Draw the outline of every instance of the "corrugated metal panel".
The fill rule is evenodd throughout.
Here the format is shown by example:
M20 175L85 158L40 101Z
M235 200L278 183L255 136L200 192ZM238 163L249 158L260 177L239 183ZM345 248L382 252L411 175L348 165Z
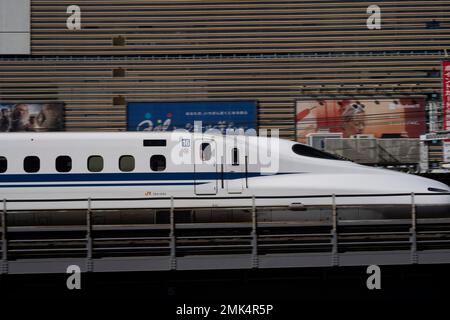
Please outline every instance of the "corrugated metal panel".
M383 96L389 93L395 95L418 95L441 89L439 79L420 77L422 73L439 67L439 61L432 61L427 57L417 58L413 67L408 57L391 58L385 57L357 59L345 58L325 59L275 57L269 58L152 59L148 58L137 59L66 59L0 60L0 102L33 102L53 100L64 101L67 105L67 126L68 130L95 129L125 129L126 113L125 102L213 100L248 99L258 101L259 112L258 121L261 128L281 128L284 136L295 137L294 110L296 100L328 95L343 96L355 95L364 96ZM383 82L369 77L361 79L357 70L358 66L363 66L369 75L385 75ZM113 77L114 70L124 69L123 77ZM126 100L113 105L114 97L121 97Z
M368 16L367 7L372 4L365 1L335 1L251 0L243 2L239 0L213 0L209 1L191 0L146 1L130 0L76 0L82 11L82 31L71 31L66 29L67 7L75 3L71 0L52 1L44 0L33 0L33 52L37 54L54 55L72 55L187 54L307 53L326 52L355 52L430 50L440 50L450 44L450 20L449 1L377 1L376 4L382 8L382 30L368 30L366 23ZM440 22L440 29L426 27L433 19ZM115 41L122 45L113 46L114 39L120 36L123 41Z
M382 14L382 30L368 30L366 24L368 3L364 1L351 1L249 0L244 2L237 0L167 0L163 1L117 0L77 0L82 12L82 31L67 30L67 7L76 3L66 0L32 0L32 57L22 60L0 57L0 101L11 102L64 101L67 106L67 130L124 130L126 126L126 102L253 99L258 101L258 123L261 128L281 128L283 137L295 138L295 100L324 98L421 96L440 91L440 59L444 57L444 50L450 43L450 0L434 1L378 1Z

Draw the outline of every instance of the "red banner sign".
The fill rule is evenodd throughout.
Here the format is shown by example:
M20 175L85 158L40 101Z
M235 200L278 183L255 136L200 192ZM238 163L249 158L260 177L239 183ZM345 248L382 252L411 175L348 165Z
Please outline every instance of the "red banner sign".
M442 71L443 85L443 89L442 93L443 103L444 121L443 128L445 130L450 130L450 61L443 61Z

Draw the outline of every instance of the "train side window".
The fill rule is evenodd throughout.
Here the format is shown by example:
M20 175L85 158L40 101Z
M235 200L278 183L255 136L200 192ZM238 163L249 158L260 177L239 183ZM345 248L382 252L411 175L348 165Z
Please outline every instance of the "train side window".
M134 157L129 155L124 155L126 156L121 156L119 160L119 169L123 172L130 172L134 170L135 168L135 159Z
M5 173L7 170L7 158L3 156L0 156L0 173Z
M239 152L238 148L233 148L232 151L232 166L239 166Z
M211 144L209 143L202 143L200 153L201 151L201 157L202 161L208 161L211 159L212 155L212 151Z
M35 156L26 156L23 163L24 169L24 171L28 173L35 173L39 171L40 169L40 161L39 157Z
M145 139L147 140L143 140L143 146L146 147L163 147L167 146L167 141L165 140L149 139Z
M70 172L72 169L72 161L71 157L67 156L58 156L56 159L55 163L56 171L65 173L66 172Z
M90 156L88 159L88 170L91 172L100 172L103 170L104 166L104 164L103 157L99 156Z
M152 171L164 171L166 168L166 160L165 156L161 155L153 155L150 160L150 167Z

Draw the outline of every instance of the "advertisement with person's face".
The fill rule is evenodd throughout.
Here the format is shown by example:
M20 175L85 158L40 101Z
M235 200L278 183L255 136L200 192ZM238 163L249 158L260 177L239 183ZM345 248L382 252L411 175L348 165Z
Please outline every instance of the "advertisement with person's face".
M24 103L18 104L14 104L0 103L0 132L13 132L32 131L36 132L55 131L60 131L64 129L64 104L60 103L36 104L28 104Z
M416 99L407 98L403 99L365 100L320 100L298 101L296 108L297 141L305 143L308 134L312 133L323 132L342 133L344 138L362 134L370 134L377 138L389 137L412 138L417 138L426 131L425 107L425 103L424 99Z

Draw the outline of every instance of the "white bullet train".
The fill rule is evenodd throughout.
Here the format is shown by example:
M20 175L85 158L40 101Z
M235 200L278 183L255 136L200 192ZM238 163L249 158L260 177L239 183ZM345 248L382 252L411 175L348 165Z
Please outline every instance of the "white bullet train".
M419 207L450 208L450 190L447 185L422 177L359 165L295 142L281 139L232 135L214 135L177 132L67 133L5 133L0 135L0 198L8 210L86 209L88 198L92 209L170 208L229 207L250 206L254 200L257 206L290 206L331 205L333 193L336 205L353 205L364 204L375 205L410 204L413 192L415 204Z

